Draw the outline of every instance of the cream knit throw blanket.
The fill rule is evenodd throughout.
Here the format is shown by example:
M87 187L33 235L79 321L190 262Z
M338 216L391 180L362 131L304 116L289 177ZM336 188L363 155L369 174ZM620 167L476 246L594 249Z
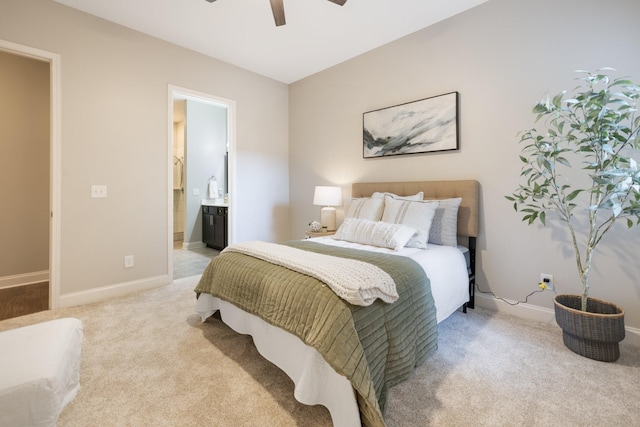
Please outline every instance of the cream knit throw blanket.
M278 244L259 241L253 241L230 245L223 251L230 251L242 253L289 269L315 278L321 281L331 288L339 297L354 305L366 306L371 304L378 298L390 304L398 299L395 283L391 276L377 266L365 262L316 253Z

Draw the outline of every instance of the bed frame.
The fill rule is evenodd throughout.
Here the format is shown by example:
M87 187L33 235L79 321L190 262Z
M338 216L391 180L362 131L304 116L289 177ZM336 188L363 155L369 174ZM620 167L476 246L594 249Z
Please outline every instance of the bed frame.
M352 198L369 197L375 192L388 192L404 196L412 195L422 191L425 199L440 199L461 197L462 201L458 211L457 228L459 242L468 247L470 257L469 280L469 302L462 307L465 314L467 308L474 308L475 291L476 253L476 240L478 236L479 222L479 183L474 180L461 180L457 181L421 181L399 182L378 182L352 183Z

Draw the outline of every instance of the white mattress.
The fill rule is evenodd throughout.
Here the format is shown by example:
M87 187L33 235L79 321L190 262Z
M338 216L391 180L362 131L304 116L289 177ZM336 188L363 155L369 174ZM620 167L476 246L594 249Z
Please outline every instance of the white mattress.
M256 347L263 356L284 371L295 383L294 396L299 402L310 405L319 404L328 408L335 427L348 427L361 424L355 394L349 381L344 377L336 373L313 347L307 345L294 335L268 324L258 317L243 311L231 304L220 300L208 294L201 294L196 304L196 310L200 315L203 322L215 312L219 310L223 321L238 333L252 335ZM388 249L378 248L342 241L335 240L330 237L320 237L309 240L329 245L354 248L411 257L422 266L431 282L431 288L437 313L438 324L469 300L467 264L463 249L429 244L428 249L404 248L398 252Z
M75 396L79 390L80 360L83 336L83 328L80 320L72 318L64 318L32 325L7 331L0 333L0 400L0 426L55 426L62 410Z

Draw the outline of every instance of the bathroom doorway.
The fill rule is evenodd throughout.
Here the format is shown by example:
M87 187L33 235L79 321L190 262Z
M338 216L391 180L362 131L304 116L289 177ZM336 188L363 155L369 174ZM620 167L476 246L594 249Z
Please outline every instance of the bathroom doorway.
M170 160L169 227L169 246L171 273L173 279L201 273L209 262L219 251L209 248L203 243L202 226L202 209L203 201L215 197L220 201L224 200L228 207L228 219L227 234L229 242L233 241L234 229L234 216L232 197L235 173L235 102L210 95L169 85L169 127L170 142L169 147ZM209 182L214 179L219 191L214 195L209 194L212 187Z

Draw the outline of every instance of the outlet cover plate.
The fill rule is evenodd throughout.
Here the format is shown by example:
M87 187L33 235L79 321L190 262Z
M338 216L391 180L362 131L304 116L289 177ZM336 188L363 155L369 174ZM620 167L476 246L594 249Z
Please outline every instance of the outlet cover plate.
M134 256L132 255L128 255L124 257L124 267L126 268L130 268L134 267Z

